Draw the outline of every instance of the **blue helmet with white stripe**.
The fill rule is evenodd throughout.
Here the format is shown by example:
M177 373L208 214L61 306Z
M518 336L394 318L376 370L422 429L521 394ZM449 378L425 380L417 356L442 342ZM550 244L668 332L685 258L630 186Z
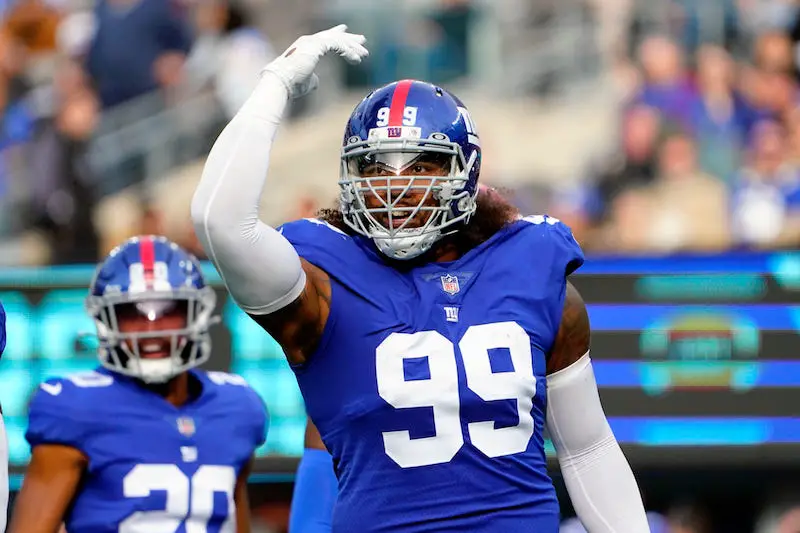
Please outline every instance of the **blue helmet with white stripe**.
M98 266L90 287L90 293L86 300L86 309L95 322L99 341L99 359L103 366L121 374L134 377L148 383L162 383L187 370L203 363L209 358L211 347L209 328L217 319L213 316L216 300L215 291L206 285L198 262L194 257L176 244L161 236L138 236L130 239L113 250Z
M459 229L475 211L481 160L481 149L477 132L469 113L460 100L440 87L422 81L402 80L377 89L365 97L356 107L347 123L341 156L340 189L340 205L345 223L356 232L371 238L382 253L394 259L411 259L429 250L438 239Z

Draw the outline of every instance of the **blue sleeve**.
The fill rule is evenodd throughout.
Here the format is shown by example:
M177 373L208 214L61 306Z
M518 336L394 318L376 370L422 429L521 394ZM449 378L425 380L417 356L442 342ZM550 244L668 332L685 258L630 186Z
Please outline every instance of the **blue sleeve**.
M545 215L531 215L522 219L532 225L534 238L529 246L539 264L544 264L552 282L564 283L565 278L583 265L585 259L582 250L574 237L570 228L556 218Z
M301 219L281 225L278 230L294 247L300 256L322 268L328 263L336 260L338 255L347 252L342 249L352 240L346 233L326 222L316 219Z
M332 526L332 517L333 509L338 493L338 481L334 473L332 457L327 451L323 450L306 448L298 468L291 505L289 530L293 533L330 533Z
M6 345L6 317L5 310L0 302L0 357L3 353Z
M41 385L36 391L30 405L28 425L25 437L31 448L41 444L59 444L72 447L83 451L87 436L91 431L81 413L81 409L77 406L69 384L60 379L50 379Z
M554 342L561 323L567 285L567 277L584 264L584 255L569 227L555 218L544 215L525 216L524 221L530 223L531 227L527 230L529 237L524 240L528 260L541 270L541 275L537 275L536 283L541 285L547 295L548 325L553 337L546 342L545 347L550 346L549 342Z
M568 226L559 221L551 226L551 231L553 234L553 242L556 249L554 266L556 270L554 274L568 276L582 266L585 260L584 254L580 246L575 239L571 230Z

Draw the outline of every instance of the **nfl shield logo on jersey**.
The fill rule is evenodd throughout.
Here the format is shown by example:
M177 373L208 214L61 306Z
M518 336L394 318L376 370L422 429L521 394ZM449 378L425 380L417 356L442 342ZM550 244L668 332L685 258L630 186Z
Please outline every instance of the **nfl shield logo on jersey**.
M181 434L185 436L190 437L195 433L195 427L193 419L188 417L181 417L177 419L177 426L178 430Z
M442 290L446 293L450 295L454 295L460 291L459 282L458 277L448 274L440 277L441 280Z

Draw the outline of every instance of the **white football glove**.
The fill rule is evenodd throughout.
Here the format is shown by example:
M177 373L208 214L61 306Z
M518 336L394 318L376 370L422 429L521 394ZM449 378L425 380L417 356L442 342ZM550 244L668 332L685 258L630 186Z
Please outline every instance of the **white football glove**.
M353 64L357 64L369 53L363 45L366 40L364 36L346 32L347 26L343 24L324 31L300 37L280 56L265 67L261 73L271 73L279 78L287 88L290 98L300 98L317 88L319 81L314 71L320 58L328 52L333 51L337 53Z

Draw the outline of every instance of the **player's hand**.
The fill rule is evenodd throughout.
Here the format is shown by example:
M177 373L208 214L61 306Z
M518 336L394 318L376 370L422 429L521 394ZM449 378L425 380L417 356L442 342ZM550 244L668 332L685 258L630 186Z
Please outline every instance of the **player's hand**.
M363 45L366 40L364 36L346 32L347 26L343 24L324 31L300 37L279 57L270 63L264 68L263 73L271 73L279 77L287 88L290 98L299 98L314 90L318 85L318 79L314 71L321 57L332 50L354 65L358 63L369 53Z

